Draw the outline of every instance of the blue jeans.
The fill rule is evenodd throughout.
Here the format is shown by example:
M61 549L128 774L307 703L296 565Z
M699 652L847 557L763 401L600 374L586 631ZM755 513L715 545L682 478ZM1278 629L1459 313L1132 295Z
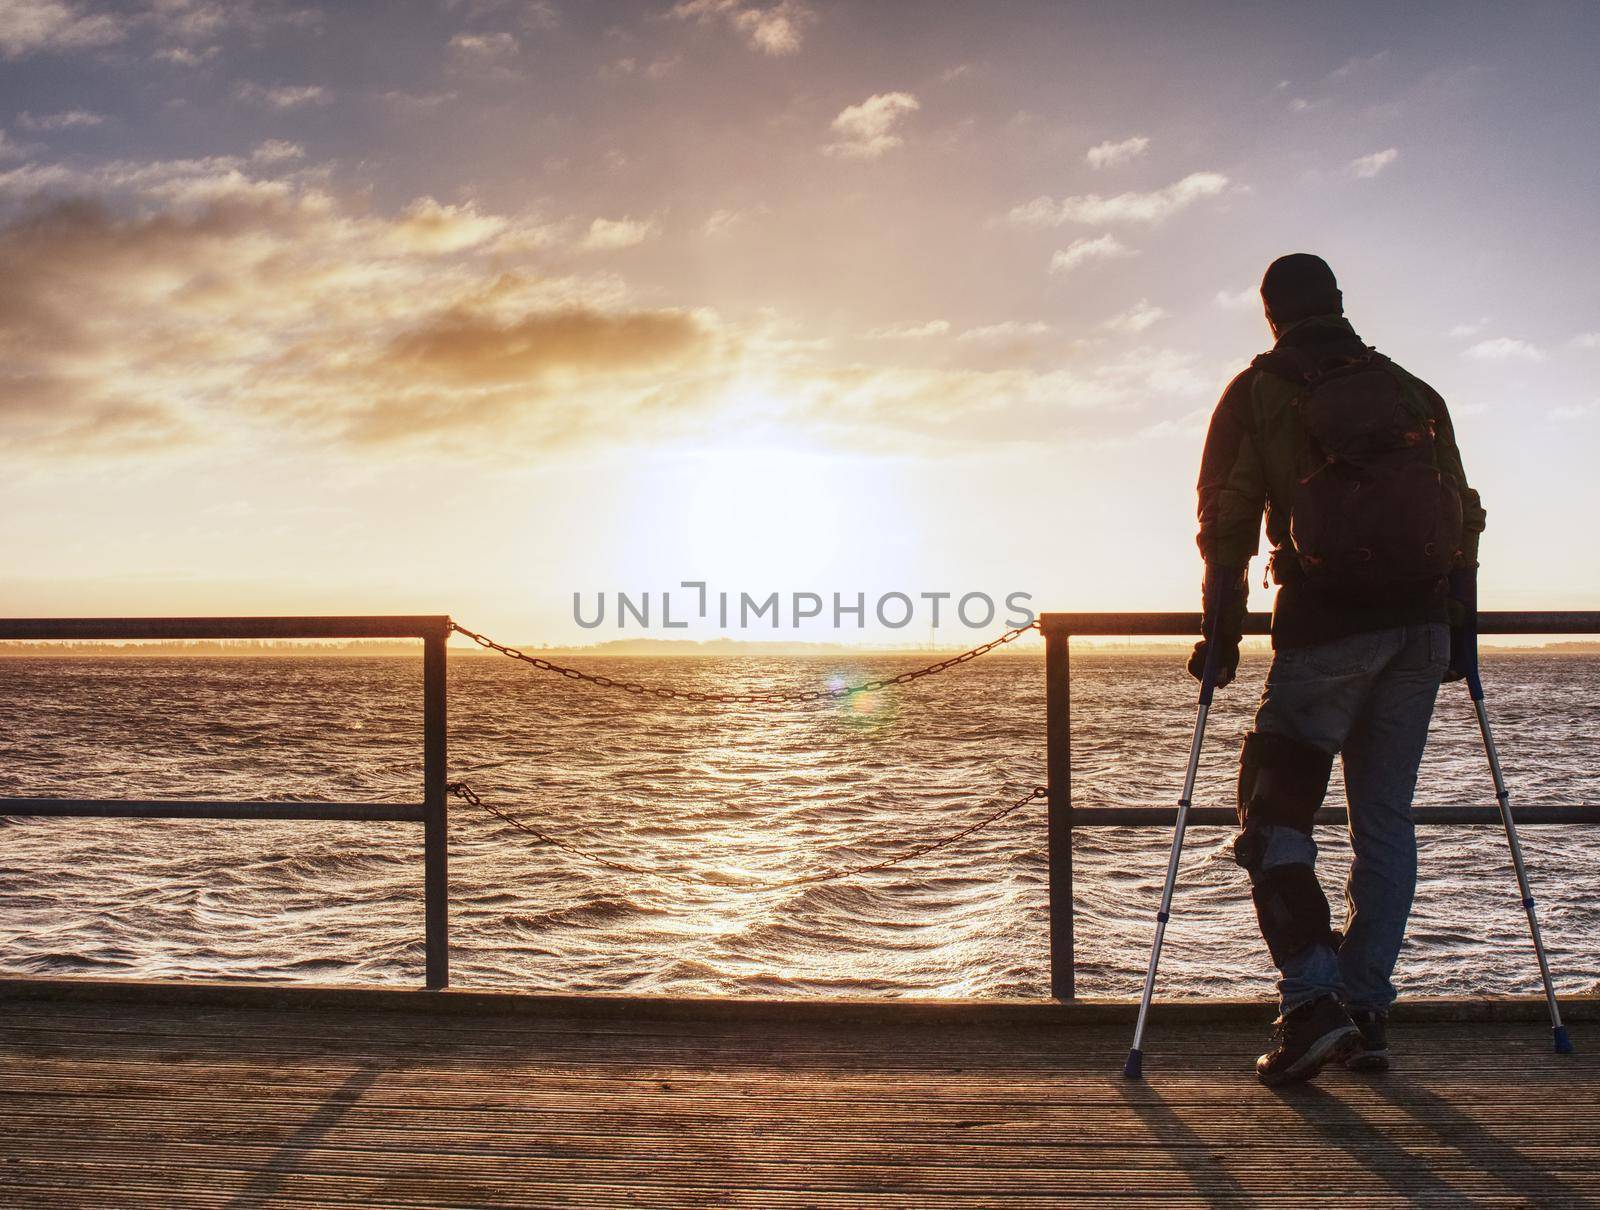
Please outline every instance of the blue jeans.
M1352 1009L1387 1010L1396 998L1391 976L1400 949L1416 885L1417 854L1411 804L1435 700L1449 656L1449 630L1442 624L1422 624L1366 632L1310 647L1277 650L1255 719L1256 730L1281 735L1342 756L1353 860L1346 888L1347 917L1343 944L1337 952L1324 943L1309 947L1284 962L1278 987L1284 1013L1331 993ZM1263 827L1265 851L1258 870L1296 862L1314 866L1317 848L1313 837L1292 827Z

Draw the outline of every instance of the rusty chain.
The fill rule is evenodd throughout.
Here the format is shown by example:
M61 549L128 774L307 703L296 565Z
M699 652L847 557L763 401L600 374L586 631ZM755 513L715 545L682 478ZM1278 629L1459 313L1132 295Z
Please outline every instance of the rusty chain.
M697 691L625 681L564 666L501 643L451 621L451 628L484 648L574 681L657 699L719 704L782 704L833 701L909 683L963 665L1040 628L1038 621L1007 631L987 643L925 667L855 685L796 692L765 692L743 693ZM449 783L448 793L544 843L586 861L619 872L656 878L684 885L720 887L750 892L776 890L835 880L890 868L949 846L1047 796L1040 786L963 828L885 859L854 866L835 866L785 880L728 882L618 861L562 839L483 800L467 782Z
M940 673L978 658L1040 627L1036 620L1025 626L1009 630L987 643L935 664L889 677L855 685L796 692L707 692L625 681L560 665L496 641L451 621L451 628L484 648L569 679L640 696L715 704L781 704L837 700L908 683Z
M1001 820L1030 804L1047 797L1046 787L1035 787L1022 797L995 810L966 827L882 860L855 866L831 867L792 878L762 882L742 881L723 881L617 861L561 839L486 802L465 782L453 782L447 788L450 794L553 847L592 863L619 872L647 876L686 885L752 892L778 890L835 880L890 868L949 846Z

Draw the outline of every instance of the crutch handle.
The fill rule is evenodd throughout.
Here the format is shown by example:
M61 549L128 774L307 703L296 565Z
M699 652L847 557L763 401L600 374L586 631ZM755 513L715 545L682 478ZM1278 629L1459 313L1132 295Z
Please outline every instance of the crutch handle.
M1206 653L1202 671L1198 701L1200 705L1210 707L1217 677L1218 646L1213 636L1207 636Z
M1478 669L1475 662L1466 673L1465 678L1471 699L1475 702L1481 702L1485 700L1483 687Z
M1210 707L1218 675L1219 636L1223 627L1223 615L1231 609L1235 597L1241 592L1244 579L1244 570L1211 565L1208 562L1202 591L1203 599L1202 634L1206 651L1200 680L1199 705Z

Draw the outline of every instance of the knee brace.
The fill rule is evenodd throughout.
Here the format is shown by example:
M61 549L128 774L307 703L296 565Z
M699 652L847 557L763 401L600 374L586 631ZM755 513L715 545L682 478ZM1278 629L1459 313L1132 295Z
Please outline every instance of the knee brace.
M1310 834L1315 814L1324 799L1331 774L1332 756L1316 746L1275 734L1253 731L1247 735L1241 750L1237 810L1241 827L1249 832L1253 825L1271 824L1291 827Z
M1311 865L1287 864L1252 873L1252 895L1261 931L1275 965L1282 969L1286 963L1314 944L1322 943L1337 949L1337 941L1332 931L1329 905Z
M1335 945L1328 902L1312 867L1299 862L1262 869L1266 842L1261 829L1268 825L1290 827L1310 835L1316 812L1324 800L1331 774L1332 756L1316 746L1273 733L1250 732L1241 750L1237 810L1242 830L1234 845L1235 860L1251 873L1253 899L1260 927L1274 962L1280 968L1313 944Z

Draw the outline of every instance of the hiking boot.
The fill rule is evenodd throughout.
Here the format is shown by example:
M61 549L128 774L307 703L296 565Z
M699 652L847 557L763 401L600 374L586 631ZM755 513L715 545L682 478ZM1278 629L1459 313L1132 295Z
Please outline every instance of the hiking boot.
M1347 1070L1362 1072L1386 1072L1390 1066L1389 1050L1387 1045L1386 1014L1378 1011L1357 1009L1350 1012L1350 1017L1359 1030L1359 1042L1342 1061Z
M1326 996L1280 1016L1275 1024L1275 1048L1257 1059L1255 1069L1259 1080L1270 1087L1312 1079L1328 1063L1340 1060L1359 1044L1359 1029L1334 997Z

